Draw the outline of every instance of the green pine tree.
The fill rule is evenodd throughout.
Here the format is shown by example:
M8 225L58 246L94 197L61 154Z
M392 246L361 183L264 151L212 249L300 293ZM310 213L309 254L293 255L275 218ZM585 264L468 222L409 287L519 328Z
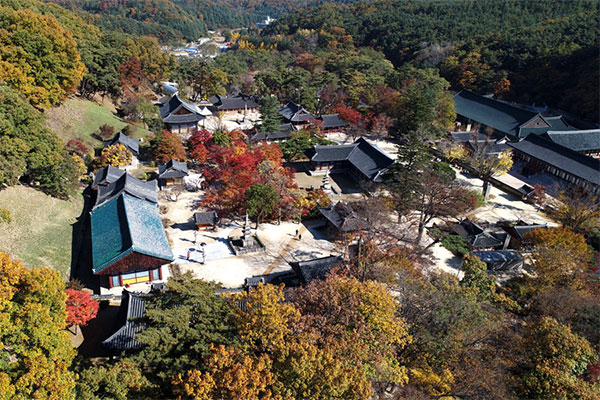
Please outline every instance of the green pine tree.
M268 96L261 98L259 110L261 115L262 123L260 131L267 135L275 133L279 131L280 123L281 123L279 114L278 109L279 104L277 98L274 96Z

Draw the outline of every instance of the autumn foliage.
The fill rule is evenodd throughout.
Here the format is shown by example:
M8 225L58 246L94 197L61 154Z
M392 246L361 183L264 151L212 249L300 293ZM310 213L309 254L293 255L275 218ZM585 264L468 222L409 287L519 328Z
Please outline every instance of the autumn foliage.
M105 147L102 151L100 156L95 159L92 167L96 170L105 167L109 165L116 167L125 166L131 164L132 159L133 155L124 145L120 143L116 143L116 144Z
M64 330L66 318L64 284L58 272L45 268L27 268L18 262L11 260L7 254L0 253L0 342L2 347L0 367L0 393L4 398L37 399L60 399L71 398L74 385L74 373L68 369L75 354L69 341L69 334Z
M67 142L66 149L70 154L75 154L81 157L82 157L86 154L88 150L86 146L80 141L76 139L71 139Z
M592 255L586 243L584 236L561 226L560 228L536 229L526 234L524 238L533 244L533 265L537 275L538 282L542 287L546 286L561 285L577 287L583 283L587 274L591 273L591 263Z
M213 385L236 398L235 393L229 390L254 390L254 392L236 392L251 394L260 390L265 398L299 398L366 399L373 394L371 382L391 382L402 384L406 382L406 369L394 362L394 351L402 348L411 340L402 320L395 316L396 304L384 287L373 282L362 283L352 278L331 277L325 282L317 282L299 293L289 302L284 302L283 288L270 285L260 286L252 292L240 295L235 299L245 304L244 309L237 309L237 324L243 351L221 348L214 349L207 362L211 367L202 376L206 379L198 380L200 373L192 371L175 379L176 386L194 390L188 396L204 393L206 384ZM238 381L232 381L229 377L233 368L240 372ZM247 380L241 372L255 370L247 373ZM261 370L262 380L256 375ZM214 376L220 378L213 383ZM322 331L318 326L327 328Z
M85 325L92 319L96 317L99 307L99 303L92 299L89 293L81 290L67 289L66 292L68 297L66 303L67 316L66 321L67 326L80 325Z
M358 111L354 109L343 106L338 106L335 110L343 120L347 121L352 124L357 124L361 118L362 116L359 111Z
M172 159L178 161L185 161L186 157L185 149L181 140L177 135L165 130L164 130L156 136L151 143L155 157L158 162L165 163Z
M197 131L187 140L187 146L188 154L190 159L199 163L203 163L207 161L208 157L208 153L207 146L211 145L213 141L213 136L208 130L202 129Z
M273 217L290 218L298 214L296 186L294 182L294 172L289 168L282 167L282 152L277 144L263 144L249 149L243 141L234 141L228 148L210 143L207 148L208 155L202 170L203 175L211 187L207 191L203 200L204 205L216 210L222 214L239 213L244 212L246 205L246 191L251 185L260 184L272 186L280 200L273 208L274 212L268 216ZM197 144L195 150L199 149L202 144Z

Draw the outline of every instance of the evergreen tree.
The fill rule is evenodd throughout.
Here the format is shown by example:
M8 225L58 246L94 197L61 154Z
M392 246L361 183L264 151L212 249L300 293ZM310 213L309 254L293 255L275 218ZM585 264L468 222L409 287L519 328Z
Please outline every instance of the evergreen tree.
M141 351L132 358L150 382L158 385L158 392L152 392L151 398L166 398L170 397L171 379L186 370L201 368L200 360L209 353L210 345L232 345L235 341L235 330L233 326L233 308L229 302L215 293L218 285L191 278L189 273L180 278L172 278L167 282L167 291L156 291L147 298L145 305L146 315L142 322L146 328L136 336L137 340L145 345Z
M280 198L273 186L260 184L254 184L245 190L246 202L246 209L249 216L253 218L256 217L257 225L261 222L261 219L265 216L271 215L275 210Z
M260 127L260 131L266 135L274 134L279 131L280 121L280 115L278 111L279 104L277 98L274 96L267 96L260 99L260 104L259 111L261 115L262 123Z
M63 143L57 135L43 127L43 116L29 104L23 97L4 85L0 85L0 119L2 123L0 127L0 187L16 184L19 180L28 182L35 181L40 182L40 188L55 196L62 197L67 197L72 194L78 181L77 169L71 156L65 151Z

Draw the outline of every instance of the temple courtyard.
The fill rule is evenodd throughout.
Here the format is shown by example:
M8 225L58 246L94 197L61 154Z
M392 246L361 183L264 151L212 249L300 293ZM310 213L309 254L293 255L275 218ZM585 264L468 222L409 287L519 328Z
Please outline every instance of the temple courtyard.
M251 232L259 238L266 247L266 251L236 256L228 241L228 237L238 237L242 235L243 220L221 220L215 230L197 231L193 221L193 213L204 210L199 205L203 192L183 192L176 201L161 199L159 204L168 210L162 215L167 224L166 230L175 259L174 264L175 273L184 273L189 271L197 278L221 283L225 287L232 288L242 286L245 278L291 269L288 262L322 257L340 253L334 244L328 240L323 229L319 228L320 221L268 223L261 223L257 231L255 222L250 222Z

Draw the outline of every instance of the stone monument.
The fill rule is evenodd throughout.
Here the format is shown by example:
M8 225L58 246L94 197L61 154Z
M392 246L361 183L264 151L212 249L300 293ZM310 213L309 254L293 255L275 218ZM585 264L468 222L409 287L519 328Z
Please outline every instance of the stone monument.
M325 175L323 178L321 187L324 192L329 195L332 194L332 190L329 178L329 170L328 168Z

